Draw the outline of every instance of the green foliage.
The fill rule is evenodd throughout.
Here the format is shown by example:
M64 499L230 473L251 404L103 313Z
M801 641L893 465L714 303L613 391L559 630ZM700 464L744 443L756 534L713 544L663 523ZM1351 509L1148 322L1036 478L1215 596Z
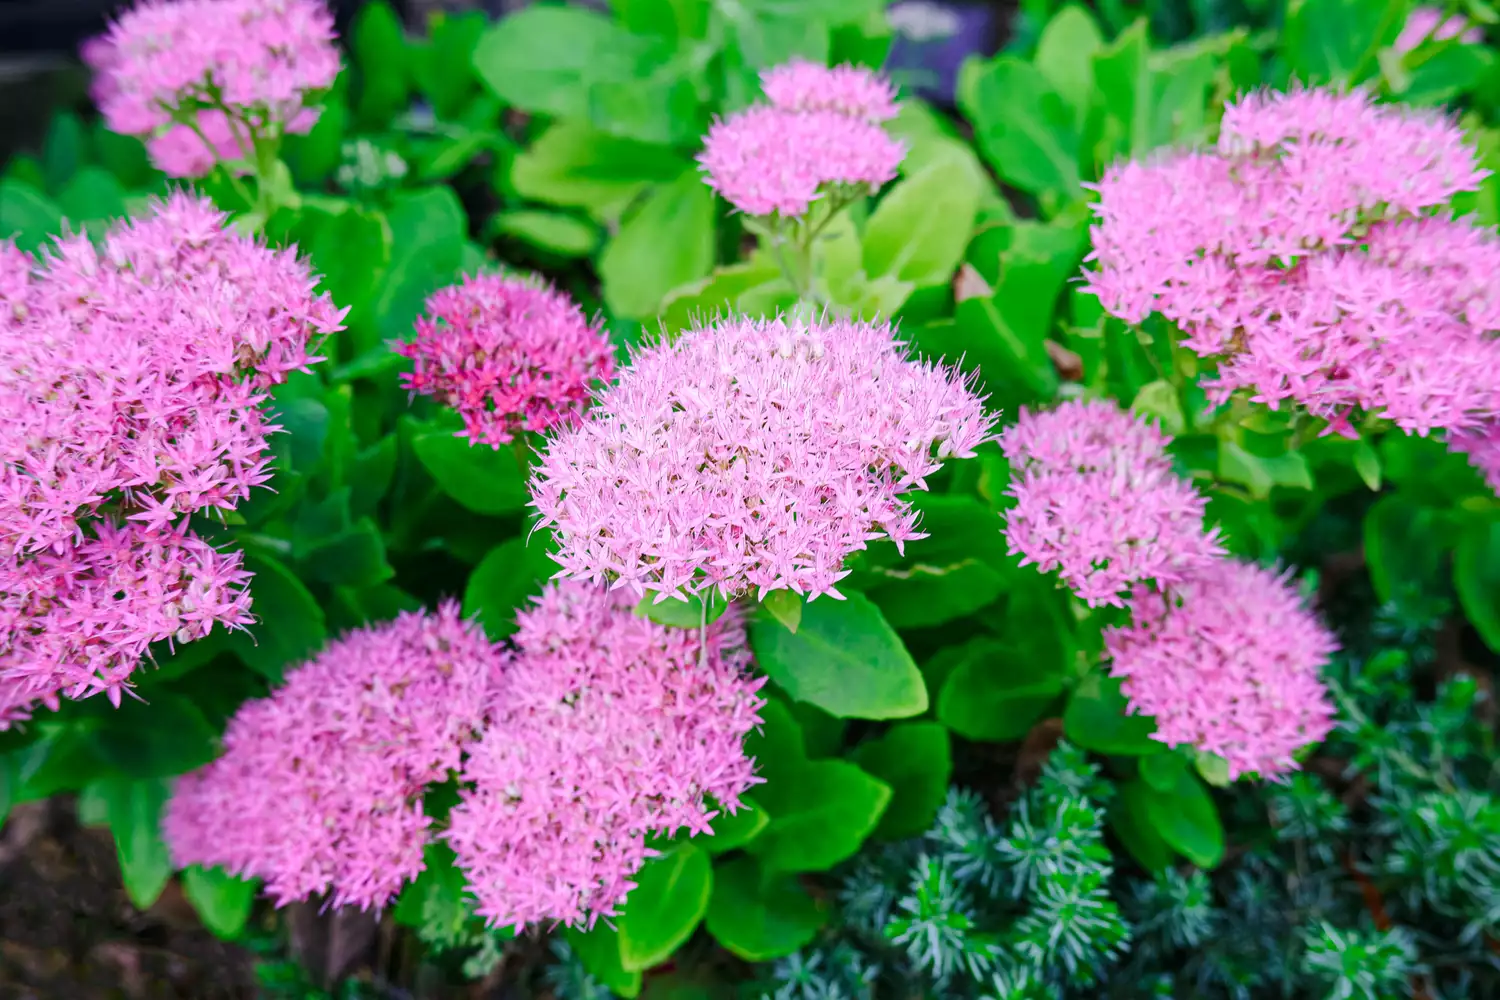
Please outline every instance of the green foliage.
M928 706L927 691L914 661L876 606L861 594L851 593L842 602L825 597L805 605L795 634L778 622L754 622L751 628L751 640L759 666L796 700L808 702L837 716L879 719L900 718L922 713Z
M706 916L706 926L717 942L733 954L748 961L764 961L792 953L810 941L827 918L826 913L791 877L766 871L754 858L742 857L715 867L713 892Z
M621 963L626 971L641 971L662 963L690 937L708 909L713 880L709 855L693 843L685 843L674 847L648 862L636 877L637 886L631 893L618 922Z

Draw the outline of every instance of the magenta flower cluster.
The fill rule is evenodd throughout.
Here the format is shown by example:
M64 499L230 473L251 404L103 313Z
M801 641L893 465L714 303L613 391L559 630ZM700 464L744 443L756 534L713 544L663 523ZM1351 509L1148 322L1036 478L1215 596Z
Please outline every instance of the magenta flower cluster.
M756 780L742 740L758 723L760 680L748 680L744 626L734 608L705 630L667 628L632 613L634 602L624 595L565 580L548 586L535 605L518 615L517 657L493 697L494 717L482 741L470 753L463 777L473 785L452 812L447 837L478 901L477 912L493 925L523 925L544 920L591 925L597 917L610 917L633 885L630 879L651 853L644 840L650 834L706 833L717 809L738 810L742 795Z
M217 160L251 160L255 154L254 137L309 132L318 117L317 95L331 87L340 70L340 57L334 43L333 17L320 0L145 0L115 21L106 36L85 47L84 55L97 73L94 94L108 127L113 131L146 137L154 162L169 175L187 177L206 174Z
M293 252L272 250L225 228L225 217L204 200L176 193L143 218L115 227L98 247L82 236L60 240L48 256L35 260L7 245L0 252L0 543L0 724L23 717L27 704L108 691L114 701L151 642L200 638L217 622L233 627L250 621L238 555L220 554L188 532L184 517L199 510L229 510L269 477L266 437L275 430L261 409L268 388L310 364L309 339L339 329L342 313L314 289L315 280Z
M896 114L894 94L889 82L862 68L850 66L828 68L805 62L795 62L766 71L761 82L770 104L756 105L712 125L699 160L707 175L707 183L739 210L749 215L799 218L829 187L874 191L893 179L906 150L879 125Z
M434 613L405 613L393 621L353 632L327 646L316 658L288 673L285 683L268 698L244 703L228 726L221 758L179 779L163 817L162 831L177 865L219 866L236 875L260 878L278 905L327 893L332 906L384 907L421 869L431 821L421 803L425 787L459 769L464 750L481 731L489 699L504 668L506 653L488 642L476 623L462 621L456 604L448 603Z
M1185 347L1219 361L1216 376L1203 383L1215 402L1243 389L1263 403L1296 402L1346 436L1355 434L1349 420L1361 412L1386 418L1410 434L1482 432L1500 412L1500 295L1491 279L1500 266L1500 244L1492 233L1440 214L1455 193L1472 189L1486 176L1457 126L1434 114L1375 104L1365 95L1303 90L1249 96L1226 109L1218 149L1113 167L1101 182L1090 287L1109 311L1133 323L1156 311L1183 329Z
M1322 740L1332 727L1333 709L1318 671L1338 646L1333 635L1304 605L1286 575L1227 558L1199 568L1191 578L1162 591L1140 586L1131 601L1135 621L1129 626L1105 630L1105 648L1112 675L1120 678L1131 711L1156 718L1155 739L1170 745L1187 744L1225 759L1231 780L1247 773L1270 777L1296 768L1295 751Z
M1157 428L1108 401L1072 401L1046 412L1022 412L1017 423L1000 434L1001 449L1011 464L1013 508L1008 512L1005 533L1010 550L1043 573L1058 570L1063 582L1090 605L1123 605L1122 595L1141 582L1169 586L1223 555L1216 530L1204 531L1205 499L1192 485L1176 475L1166 450L1171 440Z
M548 443L532 482L533 504L559 540L562 575L660 595L719 593L728 598L785 588L812 597L837 594L845 558L879 537L900 543L918 537L916 514L900 494L920 488L947 456L967 457L991 436L992 420L964 377L939 365L913 360L888 325L846 320L815 322L730 318L640 350L582 423L557 433Z
M396 351L414 362L414 371L402 375L404 388L432 396L456 410L464 421L463 435L475 444L503 445L524 431L540 431L578 418L594 390L614 377L614 352L600 322L591 322L568 296L535 279L481 274L435 292L427 301L427 314L417 320L415 341L393 345Z

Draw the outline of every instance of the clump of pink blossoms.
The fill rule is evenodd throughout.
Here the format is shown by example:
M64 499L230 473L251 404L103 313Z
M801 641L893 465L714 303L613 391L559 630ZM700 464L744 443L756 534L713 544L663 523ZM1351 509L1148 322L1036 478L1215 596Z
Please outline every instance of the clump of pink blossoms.
M865 67L846 64L830 68L800 59L796 59L762 73L762 89L771 106L790 112L829 111L874 123L889 121L898 114L895 90L890 81Z
M590 323L571 298L536 279L481 274L435 292L427 301L427 315L417 320L415 341L393 345L396 352L414 361L414 371L403 375L403 385L411 391L431 395L456 410L464 420L463 435L473 443L499 447L525 431L539 431L580 417L593 391L614 377L614 351L599 322Z
M699 160L707 175L707 183L744 214L789 218L802 216L827 189L876 190L893 179L906 150L879 125L897 112L890 84L870 71L846 65L829 69L800 61L771 69L762 76L763 87L771 103L753 106L712 125Z
M1240 390L1273 407L1290 400L1329 422L1331 430L1353 436L1350 418L1361 411L1387 418L1408 433L1426 434L1437 428L1456 435L1484 425L1500 411L1500 293L1491 279L1500 265L1500 243L1493 234L1442 214L1454 193L1475 188L1486 175L1457 126L1435 114L1376 104L1366 95L1302 90L1251 95L1226 109L1218 148L1113 167L1101 182L1089 287L1111 313L1133 323L1156 311L1179 326L1191 351L1218 359L1217 374L1204 385L1216 402Z
M564 576L664 595L719 593L728 598L780 589L836 597L845 558L881 536L899 543L918 537L916 515L901 493L925 487L925 480L948 456L967 457L992 434L992 419L964 377L939 365L913 360L888 325L842 320L815 323L731 318L685 332L674 341L642 348L581 423L551 438L531 483L533 504L558 537Z
M1173 584L1224 554L1215 530L1204 531L1205 497L1175 473L1166 449L1171 440L1156 427L1108 401L1071 401L1046 412L1022 412L1018 423L1000 434L1001 449L1012 464L1013 479L1009 491L1016 503L1007 515L1005 533L1011 553L1022 555L1022 565L1034 563L1043 573L1058 570L1064 583L1090 605L1124 605L1121 595L1137 583Z
M179 779L163 817L163 834L177 865L220 866L234 874L262 879L277 905L328 893L333 906L383 907L421 870L431 821L421 805L424 787L459 768L464 750L476 739L507 654L490 644L476 624L461 620L456 604L446 604L435 613L406 613L392 621L351 632L296 669L269 698L244 703L228 726L221 758Z
M633 614L631 598L571 581L550 584L532 607L518 614L517 658L493 696L494 718L482 741L471 750L463 777L474 784L451 813L448 839L478 901L477 911L492 925L522 925L547 920L573 925L612 915L633 885L630 879L652 852L644 845L647 834L671 835L683 826L694 833L709 832L716 806L736 812L742 795L756 780L742 740L759 722L761 680L748 680L744 625L733 608L705 630L667 628Z
M87 45L84 56L98 75L93 92L106 122L113 131L146 137L154 162L172 176L202 176L220 159L253 160L257 140L310 131L318 117L317 97L332 85L340 70L331 14L320 0L145 0L118 18L104 37Z
M316 360L308 354L310 338L339 329L342 313L314 289L315 280L293 252L272 250L225 228L225 217L207 201L176 193L146 217L115 227L98 248L84 236L62 239L49 254L35 261L8 245L0 246L0 726L23 717L28 704L107 691L116 704L131 672L153 641L199 639L218 621L230 627L250 622L238 554L219 553L187 531L185 516L204 509L229 510L269 477L266 436L276 430L262 411L267 389Z
M1321 741L1332 727L1333 709L1318 673L1338 645L1334 637L1304 604L1286 577L1256 565L1225 559L1198 568L1191 577L1161 591L1139 586L1132 600L1135 621L1129 626L1105 630L1105 649L1112 675L1120 678L1131 712L1155 717L1157 728L1154 738L1168 745L1189 745L1226 759L1231 780L1249 772L1267 778L1298 767L1293 755L1301 747Z
M1441 6L1422 5L1412 11L1392 47L1397 53L1404 53L1412 50L1428 40L1439 41L1459 37L1461 44L1477 44L1483 40L1483 30L1476 25L1471 27L1468 19L1463 14L1456 14L1445 18Z

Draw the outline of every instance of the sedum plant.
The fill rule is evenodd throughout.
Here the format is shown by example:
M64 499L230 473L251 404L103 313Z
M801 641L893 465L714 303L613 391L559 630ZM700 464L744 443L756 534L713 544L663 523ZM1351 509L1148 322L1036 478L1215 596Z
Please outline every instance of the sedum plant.
M903 92L896 18L875 2L535 4L501 18L445 14L410 34L387 5L367 4L341 40L318 0L162 0L126 10L86 51L97 109L59 115L40 150L9 161L0 186L0 814L56 798L113 835L128 898L146 911L175 879L209 931L262 952L261 982L284 995L407 995L477 982L533 998L1431 998L1495 996L1500 830L1494 796L1493 671L1500 645L1493 280L1500 199L1488 4L1022 3L1004 51L965 63L951 109ZM377 926L388 946L326 969L286 926L305 916Z

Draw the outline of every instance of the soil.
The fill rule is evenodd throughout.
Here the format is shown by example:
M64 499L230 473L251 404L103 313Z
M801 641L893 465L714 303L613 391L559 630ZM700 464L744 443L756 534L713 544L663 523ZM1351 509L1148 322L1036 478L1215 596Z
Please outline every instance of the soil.
M256 997L252 954L220 941L201 926L174 881L151 909L143 913L130 903L122 888L114 844L108 831L80 826L68 800L22 804L13 809L0 834L0 1000L237 1000Z

